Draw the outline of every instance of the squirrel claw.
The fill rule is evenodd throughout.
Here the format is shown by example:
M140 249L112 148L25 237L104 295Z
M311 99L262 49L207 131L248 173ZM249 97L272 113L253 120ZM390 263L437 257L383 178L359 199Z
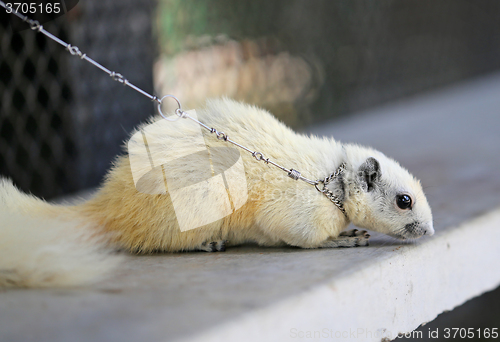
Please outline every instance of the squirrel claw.
M202 251L209 252L224 252L226 249L226 245L228 242L228 240L216 240L218 241L206 242L202 243L200 247L198 249Z

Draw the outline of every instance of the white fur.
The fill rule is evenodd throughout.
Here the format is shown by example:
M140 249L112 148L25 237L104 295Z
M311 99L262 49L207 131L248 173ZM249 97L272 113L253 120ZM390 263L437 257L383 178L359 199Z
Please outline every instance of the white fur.
M119 261L119 257L110 254L109 250L105 249L102 240L92 236L91 232L84 224L80 224L74 220L69 221L57 217L57 207L52 207L48 204L36 198L21 193L8 181L0 179L0 286L32 287L55 286L68 286L84 284L97 280L114 267Z

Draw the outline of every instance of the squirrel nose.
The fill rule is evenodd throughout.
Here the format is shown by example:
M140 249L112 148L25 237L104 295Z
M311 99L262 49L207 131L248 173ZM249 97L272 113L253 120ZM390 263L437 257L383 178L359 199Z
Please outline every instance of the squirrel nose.
M435 232L433 227L433 223L431 222L429 223L427 228L424 228L424 235L428 235L430 236L434 235Z

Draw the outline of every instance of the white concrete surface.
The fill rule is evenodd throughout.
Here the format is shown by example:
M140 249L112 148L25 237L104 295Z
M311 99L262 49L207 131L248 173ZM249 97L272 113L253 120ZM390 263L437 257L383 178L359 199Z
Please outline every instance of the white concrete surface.
M500 242L500 209L446 232L420 246L393 246L390 254L371 263L356 272L339 277L268 307L251 312L238 319L213 328L196 336L191 336L181 341L199 342L221 341L221 336L227 341L300 341L323 340L348 341L371 341L392 340L402 333L411 331L446 310L450 310L467 300L497 287L500 283L500 248L485 248L485 238ZM424 329L424 338L429 336Z
M0 292L0 341L210 341L214 340L265 341L333 340L332 335L350 333L344 340L359 341L378 341L387 336L408 331L471 298L500 285L500 250L498 246L500 231L500 180L498 176L500 136L500 73L454 87L390 104L339 122L327 123L311 129L314 133L332 135L339 139L372 145L397 159L421 179L434 212L436 234L407 245L383 236L374 236L368 248L305 250L294 248L264 248L245 246L229 249L224 253L185 253L127 257L127 262L104 282L89 287L73 289L11 290ZM318 340L314 335L317 330L321 335Z

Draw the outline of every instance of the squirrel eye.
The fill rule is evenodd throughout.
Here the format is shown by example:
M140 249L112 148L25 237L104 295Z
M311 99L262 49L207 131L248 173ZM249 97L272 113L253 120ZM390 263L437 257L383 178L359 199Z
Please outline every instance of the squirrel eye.
M401 194L396 197L396 203L399 208L404 210L411 209L412 205L412 200L410 196L406 194Z

